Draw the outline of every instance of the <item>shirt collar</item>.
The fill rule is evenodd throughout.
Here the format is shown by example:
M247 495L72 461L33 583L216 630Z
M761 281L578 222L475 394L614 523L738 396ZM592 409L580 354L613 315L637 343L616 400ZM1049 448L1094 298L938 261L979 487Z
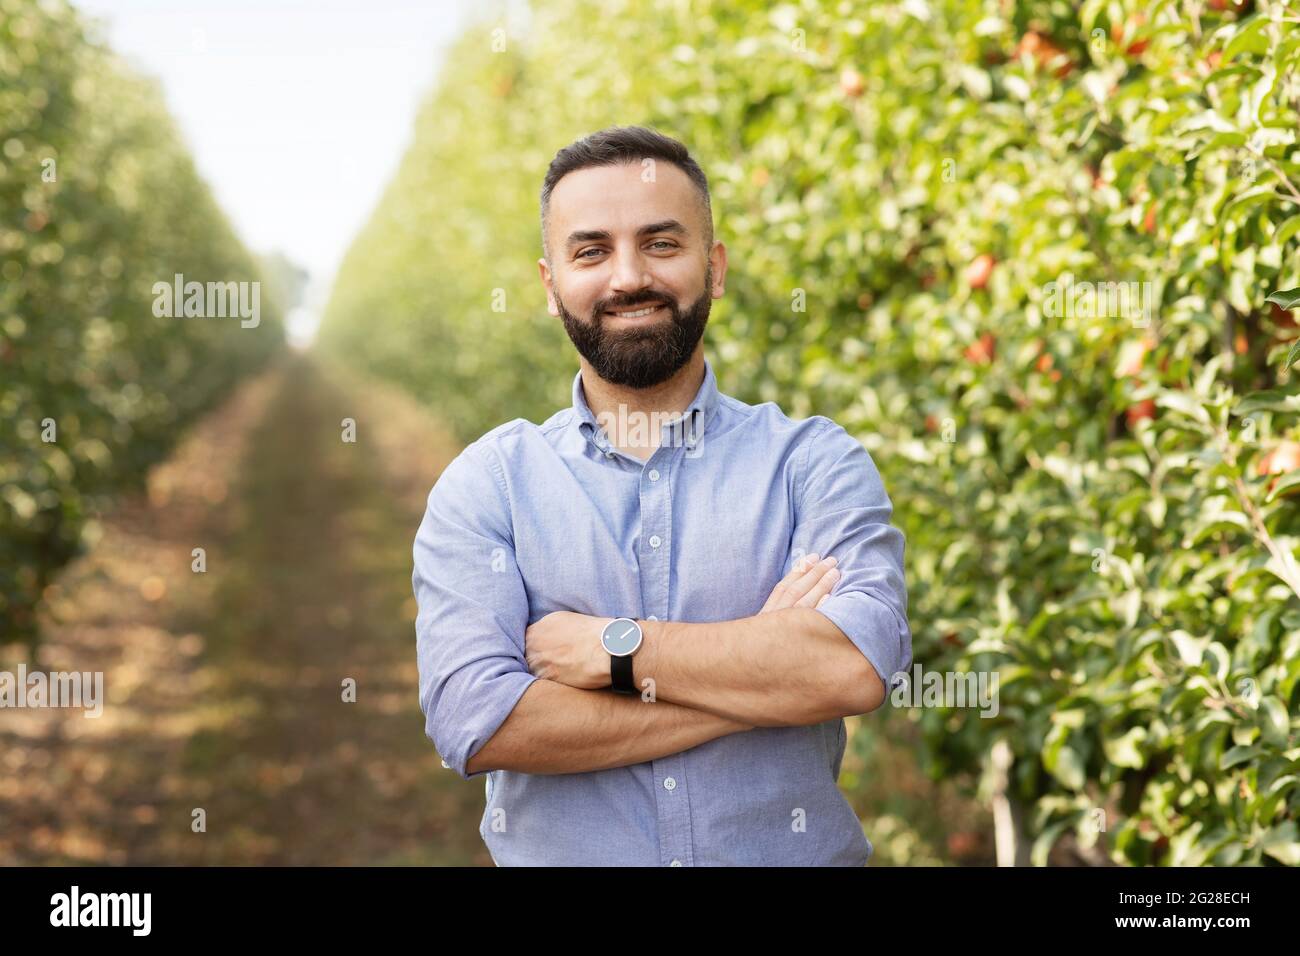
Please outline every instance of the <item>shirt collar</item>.
M691 450L702 439L705 429L714 417L719 401L719 392L714 372L709 361L704 359L705 372L703 380L694 398L683 414L680 425L663 425L666 432L680 432L681 437L677 440ZM583 387L581 369L573 380L572 395L576 426L583 435L590 438L602 452L611 453L615 450L586 401ZM660 436L662 445L670 443L671 437Z

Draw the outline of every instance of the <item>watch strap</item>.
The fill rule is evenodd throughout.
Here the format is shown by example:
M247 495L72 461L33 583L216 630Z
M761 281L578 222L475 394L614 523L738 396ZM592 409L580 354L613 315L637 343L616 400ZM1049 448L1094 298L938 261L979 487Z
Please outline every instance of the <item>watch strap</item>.
M611 687L616 692L626 694L633 694L637 693L633 678L633 655L617 656L611 655Z

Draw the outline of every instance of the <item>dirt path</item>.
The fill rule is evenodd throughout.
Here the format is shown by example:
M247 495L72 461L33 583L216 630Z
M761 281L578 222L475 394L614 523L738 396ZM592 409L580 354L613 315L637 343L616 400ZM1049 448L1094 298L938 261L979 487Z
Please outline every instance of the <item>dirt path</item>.
M482 783L463 781L442 766L424 731L418 704L410 575L411 545L430 485L456 448L414 403L296 355L245 387L190 435L170 461L152 474L147 492L105 515L101 541L62 576L54 592L38 668L105 671L104 716L87 720L78 710L7 711L0 725L0 863L271 864L491 864L476 831L483 800ZM356 443L342 441L342 419L356 420ZM206 573L191 570L193 548L205 549ZM196 807L206 814L206 832L191 828ZM356 681L356 702L342 700L346 679Z

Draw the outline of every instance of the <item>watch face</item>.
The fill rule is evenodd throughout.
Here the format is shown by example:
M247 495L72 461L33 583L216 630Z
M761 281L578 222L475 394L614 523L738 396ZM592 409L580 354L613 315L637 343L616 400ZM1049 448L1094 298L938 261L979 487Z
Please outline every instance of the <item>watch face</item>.
M619 618L607 624L602 634L602 644L607 652L615 656L626 656L637 649L642 639L641 629L635 621L625 618Z

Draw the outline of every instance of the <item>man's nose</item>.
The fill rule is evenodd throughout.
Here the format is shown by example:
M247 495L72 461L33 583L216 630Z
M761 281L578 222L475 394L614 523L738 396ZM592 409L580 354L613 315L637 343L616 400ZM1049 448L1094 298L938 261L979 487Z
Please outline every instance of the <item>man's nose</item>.
M610 285L611 292L617 295L626 296L643 291L651 284L651 278L644 257L636 249L626 249L615 252Z

